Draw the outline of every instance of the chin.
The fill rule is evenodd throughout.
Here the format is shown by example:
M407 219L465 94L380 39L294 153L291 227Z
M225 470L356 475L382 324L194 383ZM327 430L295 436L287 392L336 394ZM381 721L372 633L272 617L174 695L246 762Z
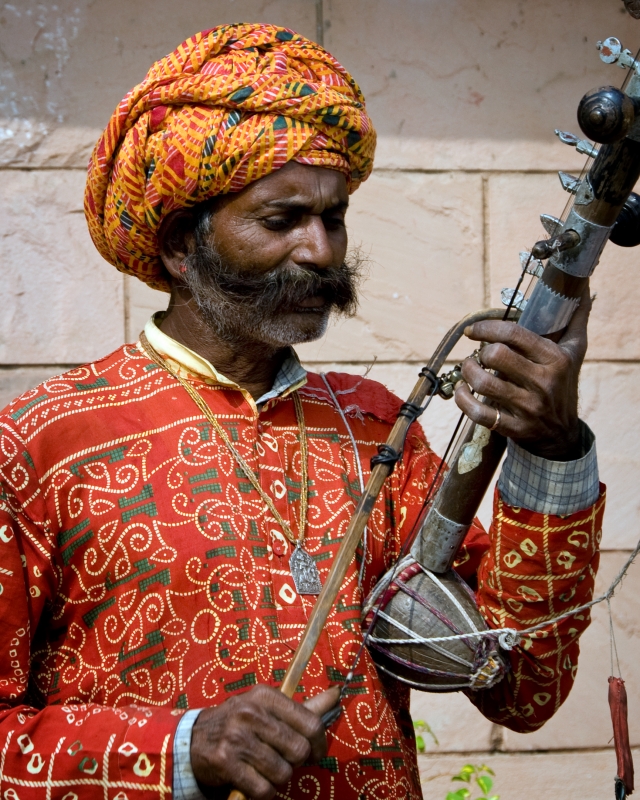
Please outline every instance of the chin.
M265 343L280 347L314 341L322 337L326 331L329 318L329 311L319 314L291 314L263 323L259 332L260 339Z

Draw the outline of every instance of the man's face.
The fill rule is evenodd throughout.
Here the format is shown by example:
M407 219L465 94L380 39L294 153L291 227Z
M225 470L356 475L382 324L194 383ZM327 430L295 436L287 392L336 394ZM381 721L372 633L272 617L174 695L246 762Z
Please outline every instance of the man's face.
M252 184L242 191L217 199L211 216L205 216L195 235L194 249L186 261L184 280L205 320L219 337L232 343L259 342L277 347L315 339L324 333L331 312L351 313L355 310L358 263L346 262L347 236L344 218L349 203L345 177L337 171L290 162L283 168Z

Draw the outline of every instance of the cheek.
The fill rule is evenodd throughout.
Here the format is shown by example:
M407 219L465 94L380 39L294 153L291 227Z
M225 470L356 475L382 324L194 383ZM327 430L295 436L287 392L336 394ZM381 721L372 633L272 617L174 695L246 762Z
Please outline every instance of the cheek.
M218 250L224 259L228 259L238 270L249 270L257 272L265 272L286 261L295 244L286 236L269 231L259 224L251 222L240 222L233 225L225 226L220 230L216 228L215 241Z
M329 237L334 255L334 263L337 265L342 264L345 258L348 246L348 236L346 228L343 227L331 232Z

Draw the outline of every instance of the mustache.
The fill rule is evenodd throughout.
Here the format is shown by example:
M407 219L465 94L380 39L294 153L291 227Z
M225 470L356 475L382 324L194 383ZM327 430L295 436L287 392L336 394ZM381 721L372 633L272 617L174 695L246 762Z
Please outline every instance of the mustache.
M200 246L186 260L185 281L195 296L214 293L216 304L221 312L224 307L252 309L261 316L296 311L303 302L312 298L321 297L325 301L321 309L325 311L329 308L346 316L352 316L358 308L357 289L361 279L364 260L359 251L351 251L340 266L323 268L285 265L263 273L236 270L212 246Z

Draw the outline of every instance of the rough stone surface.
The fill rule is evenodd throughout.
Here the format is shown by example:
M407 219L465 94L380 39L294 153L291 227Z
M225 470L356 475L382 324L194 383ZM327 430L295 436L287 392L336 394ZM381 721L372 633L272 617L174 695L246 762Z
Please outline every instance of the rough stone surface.
M640 455L635 444L640 440L640 406L637 401L640 394L640 366L636 363L625 364L615 363L587 363L583 368L581 377L580 400L581 414L597 435L598 459L601 479L607 486L607 510L604 523L603 546L610 549L632 549L640 537L638 522L640 511L640 499L637 492L640 481Z
M537 797L564 798L571 800L599 800L612 797L616 770L615 756L612 748L592 751L533 754L471 753L467 755L459 754L452 755L436 753L420 756L419 762L424 800L438 800L466 785L459 782L452 782L451 777L459 772L466 763L487 764L495 771L493 791L503 800L530 800ZM640 751L634 750L634 755L637 764Z
M483 295L481 178L475 175L455 174L375 173L352 198L347 223L351 246L359 246L369 261L369 276L363 287L360 309L355 319L339 321L331 326L325 340L299 347L302 357L310 361L371 361L375 358L386 360L421 360L431 353L449 327L470 310L483 306Z
M242 20L270 22L291 27L308 36L315 37L316 27L315 3L307 0L221 0L213 4L207 0L192 0L178 5L170 0L111 0L107 5L86 0L22 0L13 4L4 4L0 21L0 62L3 78L0 96L0 116L36 119L53 128L59 125L103 127L117 104L131 87L140 82L153 62L170 52L182 41L197 32L221 24Z
M499 306L501 288L514 286L520 274L519 252L530 249L536 240L548 238L539 220L540 213L548 213L559 217L569 196L562 190L556 174L521 175L491 175L488 182L490 304ZM589 325L588 360L637 360L640 356L640 339L637 334L637 311L640 300L640 272L638 268L638 252L632 248L623 248L608 243L590 284L597 297Z
M349 3L324 0L325 46L358 77L381 138L378 167L411 169L535 169L571 166L578 161L552 142L553 127L575 128L575 109L584 92L590 87L620 80L618 72L599 61L594 42L613 33L631 46L637 33L632 19L600 0L542 0L535 3L464 0L395 0L355 0ZM310 0L221 0L213 5L205 0L193 0L178 7L169 0L140 0L134 4L121 0L103 4L80 0L24 0L5 5L0 22L0 66L3 78L0 94L0 118L23 118L30 127L19 134L8 124L0 124L0 164L42 166L85 165L87 149L122 96L145 75L149 65L196 31L238 20L261 20L285 25L316 39L315 3ZM50 144L60 126L75 129Z
M164 292L153 290L140 280L129 276L125 276L125 300L127 309L126 318L126 339L130 342L135 341L146 323L153 313L167 309L169 295Z
M326 0L327 16L331 24L325 35L325 46L356 75L367 96L381 135L453 141L475 139L548 141L555 127L575 129L575 111L583 93L594 86L621 81L618 69L601 63L595 48L596 41L615 34L633 49L637 40L637 24L618 7L595 0L537 0L533 3L502 0L480 3L475 0L437 0L428 3L406 0L390 3L385 0ZM414 163L411 167L432 167Z
M77 363L100 357L123 342L123 277L99 256L89 237L82 208L84 178L79 171L4 171L0 185L0 262L3 266L3 311L0 317L0 364L36 364Z
M42 382L76 365L49 365L51 366L6 368L0 369L0 409L4 408L10 401Z

